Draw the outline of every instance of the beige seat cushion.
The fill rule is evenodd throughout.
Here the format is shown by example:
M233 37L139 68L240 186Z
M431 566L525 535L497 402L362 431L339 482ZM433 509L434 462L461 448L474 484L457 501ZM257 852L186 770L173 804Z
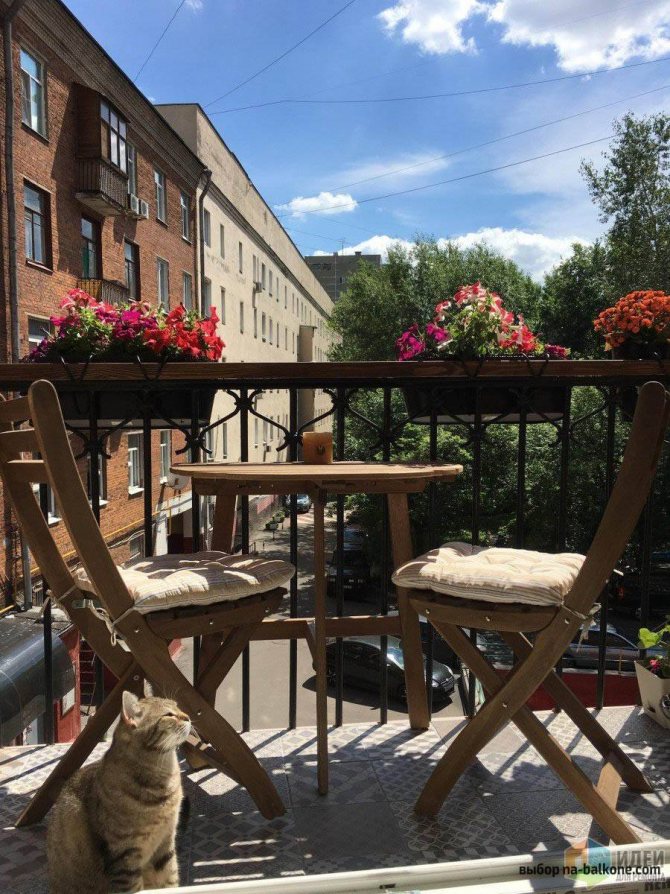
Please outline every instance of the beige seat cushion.
M134 560L118 568L138 611L144 613L178 607L202 605L235 600L269 591L275 588L285 586L295 573L294 566L280 560L244 555L230 555L216 550L187 554L170 554ZM76 571L77 583L84 591L98 593L83 569Z
M552 554L513 548L486 548L459 542L450 542L401 566L393 575L393 582L403 588L429 590L459 598L505 603L520 603L549 606L560 605L571 588L586 557L573 553Z

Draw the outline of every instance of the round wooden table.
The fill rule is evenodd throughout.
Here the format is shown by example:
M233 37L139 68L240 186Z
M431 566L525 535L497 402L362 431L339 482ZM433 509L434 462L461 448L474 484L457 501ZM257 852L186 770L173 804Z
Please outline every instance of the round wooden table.
M387 495L393 561L396 568L413 557L407 494L422 492L429 481L454 481L462 472L462 466L450 464L427 464L336 462L331 464L279 463L209 463L176 464L170 469L175 474L190 477L196 494L216 496L211 549L232 552L237 496L308 493L312 498L314 509L314 551L315 599L313 648L316 677L316 708L318 787L321 794L328 792L326 637L371 633L370 617L327 619L326 604L327 588L325 558L324 509L328 496L362 493L378 493ZM413 729L426 729L430 723L418 615L411 610L405 592L398 589L399 634L402 640L409 720ZM263 622L273 625L273 638L277 629L298 619ZM300 619L304 631L307 619Z

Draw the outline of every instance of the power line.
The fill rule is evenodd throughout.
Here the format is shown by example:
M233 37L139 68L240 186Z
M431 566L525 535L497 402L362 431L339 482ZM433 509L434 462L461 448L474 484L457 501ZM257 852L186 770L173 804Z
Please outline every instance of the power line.
M337 186L324 191L334 192L387 177L407 172L439 161L448 159L468 152L477 150L518 136L523 135L617 105L623 102L643 97L655 93L670 89L670 83L647 91L621 98L611 102L527 128L477 144L437 156L380 174Z
M168 30L182 8L185 4L187 0L181 0L181 1L170 19L167 23L158 39L137 72L133 80L136 82L144 69L152 57L155 51L165 36Z
M330 206L326 209L330 212L338 208L356 207L361 204L373 202L426 190L496 172L523 165L578 149L588 147L612 139L614 135L610 134L604 137L545 153L539 155L476 172L470 173L432 183L359 200L355 200ZM322 209L312 209L299 212L303 214L321 213ZM276 216L280 218L285 217L293 212L288 212Z
M646 66L670 61L670 56L658 59L626 64L610 68L554 77L547 79L443 93L395 97L369 98L356 99L352 98L340 99L292 99L288 98L210 112L210 116L286 104L309 105L334 105L391 103L448 98L452 98L498 92L560 82Z
M205 107L205 109L235 92L262 74L270 68L279 62L303 44L337 17L356 2L356 0L348 0L347 3L295 44L260 69L232 88L225 93L208 103Z

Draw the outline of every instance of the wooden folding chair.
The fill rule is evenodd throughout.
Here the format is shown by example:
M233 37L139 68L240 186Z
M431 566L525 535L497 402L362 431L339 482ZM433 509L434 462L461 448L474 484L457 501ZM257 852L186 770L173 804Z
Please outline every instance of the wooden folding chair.
M121 569L114 562L91 509L72 452L55 389L47 380L32 384L26 397L0 402L0 474L29 547L47 581L49 594L67 613L92 648L119 680L17 821L18 826L36 822L46 814L65 781L79 768L118 715L124 688L139 689L146 677L157 691L174 699L190 716L200 741L192 743L191 755L223 770L244 785L264 816L271 818L284 814L284 806L270 778L241 737L213 708L215 691L266 614L277 609L295 569L287 563L215 552L137 560ZM63 520L83 568L72 572L61 556L32 488L36 482L51 485ZM195 688L172 661L168 648L173 638L202 635L208 645L208 660L202 663ZM16 426L31 419L33 428ZM25 453L42 459L24 459Z
M601 594L634 529L650 491L670 414L670 396L658 381L643 385L621 468L602 520L586 557L569 554L554 555L508 549L484 549L460 543L448 544L400 567L393 576L395 584L410 590L410 603L417 612L425 616L481 682L487 697L482 707L458 735L431 775L414 807L417 814L434 816L471 760L509 720L513 722L616 844L632 843L641 839L616 810L621 780L633 791L653 791L647 779L556 673L554 667L581 626L589 623ZM605 759L598 783L594 784L525 704L541 684ZM503 680L462 629L497 631L519 659L509 675ZM526 634L535 634L532 643Z

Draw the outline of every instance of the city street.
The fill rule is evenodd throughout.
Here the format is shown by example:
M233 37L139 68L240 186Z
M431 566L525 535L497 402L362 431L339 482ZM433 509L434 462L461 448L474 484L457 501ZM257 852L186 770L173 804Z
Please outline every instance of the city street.
M251 728L283 728L289 725L289 641L264 641L250 644L250 714ZM311 615L314 595L313 558L313 513L298 514L298 577L299 611L301 615ZM315 681L310 652L305 642L298 640L298 663L297 726L312 726L315 721ZM343 717L345 723L373 722L379 718L379 694L375 691L345 687ZM226 679L217 696L217 707L230 723L239 728L242 722L242 663L240 659ZM272 533L263 529L251 531L250 540L261 553L289 560L289 524L287 519L273 537ZM457 690L446 703L436 706L434 717L463 716ZM374 602L358 602L346 599L344 611L348 614L370 614L376 611ZM190 678L192 671L192 641L185 642L176 662ZM399 720L406 717L406 708L396 700L389 699L388 719ZM327 543L326 556L335 548L335 520L326 518ZM329 700L329 721L335 723L335 691L333 686ZM335 614L334 600L329 600L329 610ZM288 615L288 597L282 613Z

